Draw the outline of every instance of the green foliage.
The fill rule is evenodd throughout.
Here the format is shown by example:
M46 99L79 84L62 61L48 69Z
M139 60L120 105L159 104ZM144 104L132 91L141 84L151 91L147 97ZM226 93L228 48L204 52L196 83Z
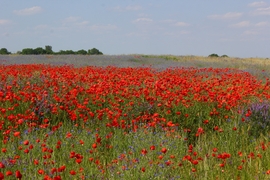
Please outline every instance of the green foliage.
M82 50L77 51L76 54L85 55L87 54L87 51L82 49Z
M87 51L83 49L77 51L69 50L61 50L58 52L53 52L52 47L53 46L46 45L44 49L40 47L34 48L36 49L30 48L25 48L21 51L18 51L17 54L28 55L49 54L66 55L71 55L75 54L82 55L88 55L86 54L93 55L103 55L103 53L97 49L95 48L90 49ZM10 52L8 52L6 48L2 48L0 51L0 54L10 54Z
M46 54L46 50L40 47L39 47L35 49L34 48L34 52L37 54Z
M34 49L30 48L24 48L21 53L21 54L26 55L36 54Z
M52 49L52 46L46 45L45 48L46 54L53 54L54 53Z
M230 56L224 55L220 56L223 58L228 58Z
M89 55L102 55L104 54L97 49L95 48L91 48L93 49L89 49L88 52Z
M214 54L211 54L207 57L219 57L218 54L212 53Z
M61 50L58 52L54 54L65 55L76 54L74 51L70 50Z
M6 48L1 48L0 50L0 54L4 55L11 54Z

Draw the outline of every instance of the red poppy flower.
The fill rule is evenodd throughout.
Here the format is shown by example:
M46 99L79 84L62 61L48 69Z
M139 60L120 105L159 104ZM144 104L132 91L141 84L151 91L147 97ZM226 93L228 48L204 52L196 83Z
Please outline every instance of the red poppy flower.
M76 175L76 171L72 170L69 172L71 175Z
M147 150L146 149L142 149L141 152L142 155L146 155L147 154Z
M165 154L167 151L167 149L166 148L162 148L161 151L161 152Z
M6 176L10 176L13 175L13 172L9 170L7 171L6 172Z
M20 132L14 132L14 134L12 134L16 137L19 137L20 136Z
M92 148L95 148L93 149L97 148L97 144L95 143L93 143L92 146Z
M1 161L0 164L0 168L5 168L5 166Z
M29 143L28 139L27 141L26 139L23 143L24 145L28 145Z
M155 150L155 146L153 144L151 147L150 145L150 150Z
M143 172L145 172L146 168L145 170L145 167L142 167L141 170Z
M40 169L38 170L38 174L42 174L40 175L44 174L44 170Z
M4 174L0 172L0 180L4 180Z
M21 180L22 176L21 172L18 170L16 170L15 175L17 179Z
M7 149L6 148L2 148L1 152L2 151L4 153L8 152L7 151Z

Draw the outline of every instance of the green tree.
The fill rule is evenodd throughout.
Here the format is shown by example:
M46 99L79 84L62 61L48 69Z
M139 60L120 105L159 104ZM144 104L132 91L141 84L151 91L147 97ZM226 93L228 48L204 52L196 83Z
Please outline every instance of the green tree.
M103 55L103 53L98 50L99 49L93 48L88 50L88 54L93 55Z
M21 54L26 55L36 54L34 49L30 48L24 48L21 53Z
M220 57L218 55L213 53L214 54L211 54L207 57Z
M4 55L8 54L12 54L5 48L1 48L0 50L0 54L4 54L2 55L6 54Z
M39 47L35 49L34 50L36 54L46 54L46 50L40 47Z
M52 49L52 46L46 45L45 48L46 54L53 54L54 53Z
M66 50L65 53L68 54L74 54L76 53L72 50Z
M220 57L227 58L230 56L224 55L223 55Z
M77 51L76 54L86 55L87 53L87 51L82 49L82 50Z
M65 54L65 51L64 50L60 50L60 51L55 54L57 54L61 55Z

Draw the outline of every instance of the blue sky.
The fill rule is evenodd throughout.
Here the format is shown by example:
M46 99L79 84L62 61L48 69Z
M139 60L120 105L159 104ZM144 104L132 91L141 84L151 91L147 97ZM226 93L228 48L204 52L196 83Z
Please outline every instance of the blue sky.
M99 0L97 1L85 0L74 1L70 0L48 0L44 1L30 0L25 1L13 0L0 0L0 48L6 48L13 53L26 48L44 47L49 44L55 52L62 50L72 50L76 51L82 49L88 50L94 47L98 49L105 54L151 54L198 55L207 56L212 53L217 53L219 56L225 54L232 57L270 57L270 1L238 0L228 0L224 1L210 0Z

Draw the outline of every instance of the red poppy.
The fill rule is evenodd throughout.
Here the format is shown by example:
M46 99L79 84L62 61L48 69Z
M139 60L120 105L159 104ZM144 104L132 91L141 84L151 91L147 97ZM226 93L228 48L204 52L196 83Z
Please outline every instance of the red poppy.
M92 148L96 149L97 148L97 144L95 143L93 143L92 146Z
M4 153L8 152L7 151L7 149L6 148L2 148L1 152L2 151Z
M66 166L64 165L58 168L58 172L63 172L66 168Z
M151 147L150 145L150 150L155 150L155 146L153 144Z
M0 180L4 180L4 174L0 172Z
M1 161L0 164L0 168L5 168L5 166Z
M69 172L71 175L76 175L76 171L72 170Z
M141 170L143 172L145 172L146 168L145 170L145 167L142 167Z
M7 171L6 172L6 176L10 176L13 175L13 172L9 170Z
M40 169L38 170L38 174L42 174L40 175L44 174L44 170Z
M12 134L16 137L19 137L20 136L20 132L14 132L14 134Z
M161 152L165 154L167 151L167 149L166 148L162 148L161 151Z
M141 152L142 155L146 155L147 154L147 150L146 149L142 149Z
M28 139L27 141L26 139L23 143L24 145L28 145L29 143Z
M197 160L193 160L192 163L192 164L197 165L199 162Z
M22 176L21 172L18 170L16 170L15 175L17 179L21 180Z

